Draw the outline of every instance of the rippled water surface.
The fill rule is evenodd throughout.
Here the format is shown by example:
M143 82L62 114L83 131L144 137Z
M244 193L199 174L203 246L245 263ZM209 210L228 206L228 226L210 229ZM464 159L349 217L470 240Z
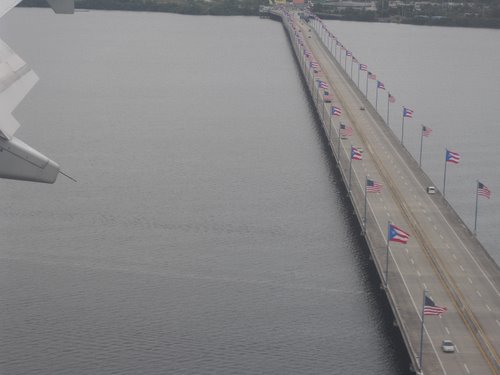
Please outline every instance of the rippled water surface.
M198 17L163 14L89 11L60 17L48 10L26 9L13 11L1 20L0 34L37 72L41 80L15 113L22 126L16 135L63 165L62 169L79 180L77 184L61 177L53 186L1 180L2 199L0 218L2 238L0 270L1 323L0 373L16 374L407 374L408 362L373 272L351 210L310 105L280 23L251 17Z

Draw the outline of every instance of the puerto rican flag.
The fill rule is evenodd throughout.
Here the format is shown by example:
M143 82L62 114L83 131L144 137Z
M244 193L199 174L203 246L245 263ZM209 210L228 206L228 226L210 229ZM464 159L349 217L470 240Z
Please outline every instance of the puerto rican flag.
M452 163L455 164L459 164L460 160L460 154L456 152L451 152L453 151L446 150L446 162Z
M338 107L332 106L331 110L331 114L336 116L340 116L341 114L342 113L340 108Z
M405 244L408 242L409 238L410 235L406 232L393 224L389 224L388 235L388 241L398 242L399 243Z
M351 146L351 159L354 160L362 160L362 153L356 148L357 147Z
M318 79L318 84L319 88L328 89L328 84L326 82L319 80Z
M404 107L403 108L403 117L412 118L413 118L414 111L408 108Z

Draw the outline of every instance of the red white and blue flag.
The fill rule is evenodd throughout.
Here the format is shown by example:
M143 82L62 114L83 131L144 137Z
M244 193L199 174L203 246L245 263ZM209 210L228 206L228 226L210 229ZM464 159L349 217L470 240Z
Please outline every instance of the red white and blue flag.
M318 80L318 84L319 88L328 89L328 84L325 82L321 80Z
M412 118L413 118L414 111L408 108L404 107L403 108L403 117Z
M310 67L315 68L319 68L320 66L318 62L312 61L310 63Z
M356 148L357 147L351 146L351 159L354 160L362 160L362 153Z
M489 199L491 196L491 191L482 183L478 181L477 186L477 194L481 196L485 197Z
M440 315L448 310L446 307L437 306L431 298L426 295L425 296L425 300L424 304L423 313L425 315Z
M336 116L340 116L341 114L342 113L340 108L338 107L332 106L331 110L331 114Z
M460 154L456 152L451 152L453 151L446 150L446 162L457 164L460 162Z
M352 136L353 132L352 128L348 125L342 124L341 122L340 126L339 131L341 137L345 137Z
M366 184L366 192L371 193L377 193L381 191L383 185L373 180L369 179L367 179Z
M429 137L432 131L433 130L429 127L422 125L422 135L426 137Z
M384 86L383 82L379 81L377 81L377 87L378 89L382 89L385 90L385 84Z
M359 70L363 71L367 71L367 65L365 64L359 64Z
M388 235L388 241L398 242L404 244L408 243L409 237L410 235L406 232L393 224L389 224Z
M348 50L346 50L346 56L352 56L352 52Z

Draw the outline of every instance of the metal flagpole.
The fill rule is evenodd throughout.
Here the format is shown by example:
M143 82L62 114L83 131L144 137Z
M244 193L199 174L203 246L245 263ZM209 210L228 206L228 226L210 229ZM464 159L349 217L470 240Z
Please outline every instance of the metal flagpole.
M388 285L388 274L389 256L389 245L390 231L390 227L391 223L392 222L388 221L387 244L386 251L386 259L385 278L385 286L387 289Z
M360 68L358 64L358 70L357 85L359 89L359 84L360 72Z
M376 106L376 112L378 109L378 94L379 90L378 87L378 83L377 81L376 94L376 104L375 102Z
M368 92L368 71L367 73L366 84L365 97L368 98L367 94Z
M424 320L424 312L426 295L426 291L424 288L423 295L423 300L421 316L421 323L420 340L420 344L419 363L419 370L422 371L422 365L423 345L423 340Z
M338 140L338 145L337 152L338 159L337 161L339 165L340 162L340 150L341 144L340 140L341 142L340 131L340 126L341 122L339 122Z
M424 125L422 125L421 133L420 146L419 164L420 169L421 167L422 156L423 142L423 137L424 129Z
M390 93L388 93L387 109L386 123L389 127L389 107L390 103L389 101Z
M444 172L443 189L443 197L445 197L445 193L446 179L447 162L446 157L446 153L445 156L445 165ZM447 150L446 148L446 152L447 154Z
M352 56L351 57L351 63L350 76L352 80L352 76L353 64L353 60L354 60Z
M474 229L474 235L476 235L477 231L477 221L478 203L478 194L479 182L480 181L476 180L477 183L476 188L476 197L475 212Z
M352 167L352 146L351 144L351 148L350 153L351 151L350 159L349 176L349 183L348 187L349 195L351 192L351 183ZM340 130L339 131L340 133Z
M346 69L347 55L347 49L345 53L344 66L344 71L348 72L347 71Z
M364 191L365 195L364 204L364 211L363 224L363 228L362 233L363 235L366 231L366 226L367 216L366 218L367 212L367 190L368 178L366 175L365 183L365 187Z
M401 138L401 143L403 146L404 130L404 119L405 117L403 112L402 123L402 130L401 135L402 133Z

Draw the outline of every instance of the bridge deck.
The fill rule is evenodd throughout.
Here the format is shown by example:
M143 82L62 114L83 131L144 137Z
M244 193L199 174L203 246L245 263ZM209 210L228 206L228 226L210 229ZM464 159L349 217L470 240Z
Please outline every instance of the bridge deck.
M500 348L500 269L438 191L435 195L427 194L426 187L433 184L411 156L337 61L310 24L300 20L297 13L292 12L283 16L283 22L323 124L325 132L347 187L361 225L364 212L366 176L384 185L381 193L367 194L367 215L365 236L377 269L383 282L387 269L387 282L386 293L416 369L419 362L421 315L424 288L438 305L447 307L449 311L440 317L426 315L423 345L423 361L422 372L428 374L479 374L500 373L498 352ZM391 243L387 257L387 228L389 220L411 234L410 240L406 245ZM316 83L317 78L328 83L334 97L333 103L325 103ZM452 339L458 350L453 354L442 353L440 346L442 339ZM346 140L338 138L339 122L352 126L353 135ZM351 145L364 148L363 161L351 160ZM309 68L312 59L320 64L321 71L318 76ZM330 115L332 104L343 109L340 118ZM308 59L303 52L305 48L314 56ZM297 40L302 40L302 47Z

